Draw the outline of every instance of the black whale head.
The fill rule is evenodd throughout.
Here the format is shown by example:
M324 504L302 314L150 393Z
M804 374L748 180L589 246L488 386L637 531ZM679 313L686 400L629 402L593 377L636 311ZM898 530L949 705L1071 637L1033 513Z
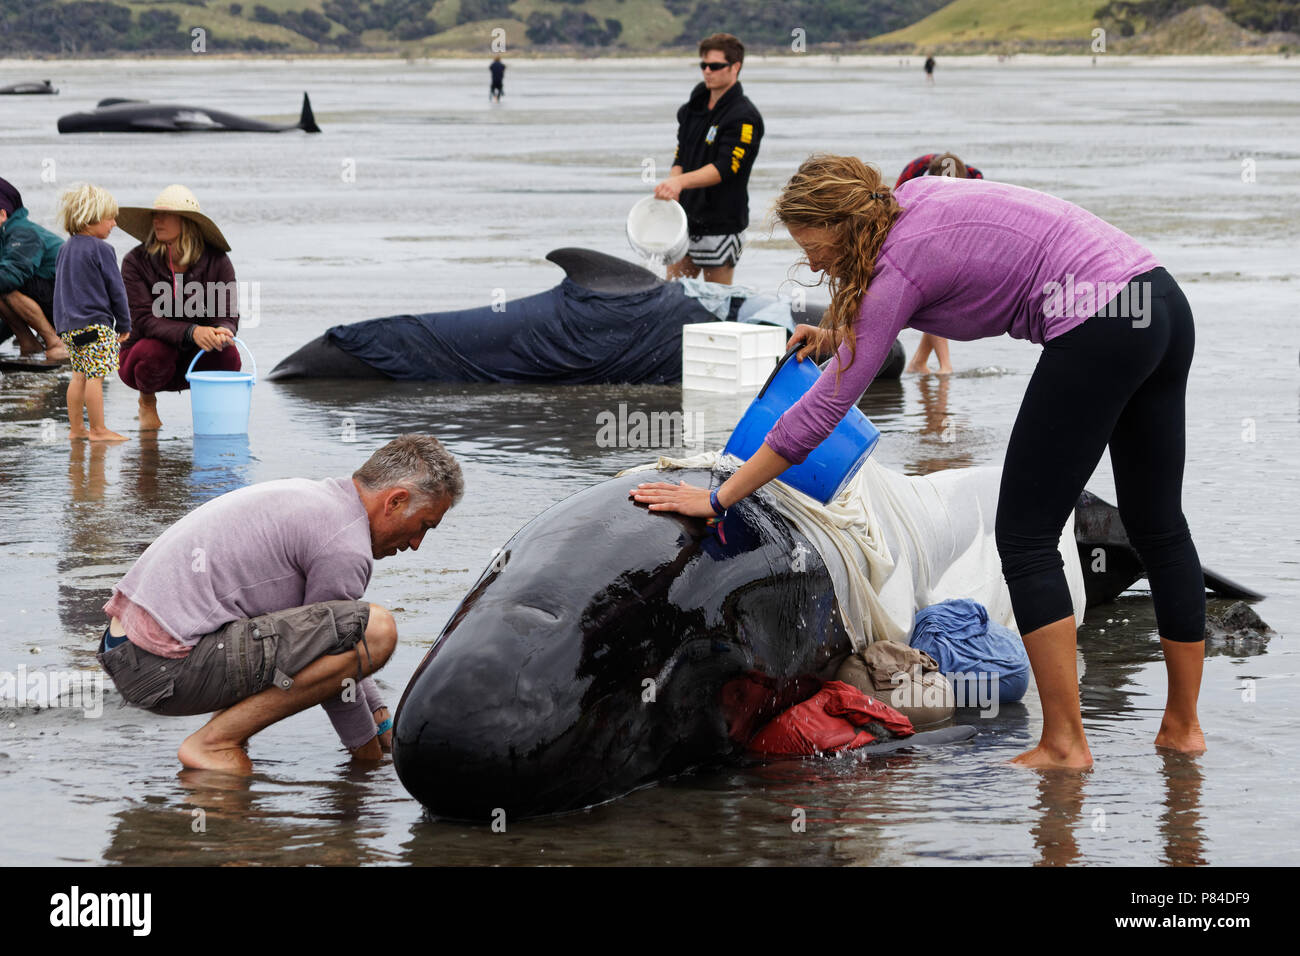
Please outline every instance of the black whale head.
M655 475L610 480L562 501L516 533L461 604L410 681L396 714L393 757L401 783L435 816L485 820L499 809L514 817L559 812L591 805L740 750L760 721L808 690L806 677L848 649L824 566L787 524L756 497L731 510L720 533L700 520L650 512L627 498L630 487ZM708 472L673 473L698 486L712 483Z

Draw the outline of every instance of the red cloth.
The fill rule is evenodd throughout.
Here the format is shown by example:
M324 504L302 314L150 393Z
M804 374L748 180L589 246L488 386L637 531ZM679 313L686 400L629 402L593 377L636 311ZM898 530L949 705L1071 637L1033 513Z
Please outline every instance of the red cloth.
M836 752L858 748L874 741L875 735L859 726L875 720L896 736L911 736L915 731L909 719L889 706L849 684L839 681L829 681L812 697L786 711L766 725L748 744L750 754L764 757L809 756L824 752Z

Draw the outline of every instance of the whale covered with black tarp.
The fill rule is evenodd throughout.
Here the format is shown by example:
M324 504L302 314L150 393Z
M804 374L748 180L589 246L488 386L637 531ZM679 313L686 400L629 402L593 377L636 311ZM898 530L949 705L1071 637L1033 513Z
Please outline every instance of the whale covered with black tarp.
M546 258L562 267L567 275L556 287L522 298L463 310L390 316L335 326L279 363L268 377L273 380L300 378L383 378L412 381L579 385L602 384L673 384L681 381L683 325L719 321L719 317L690 295L680 282L663 280L640 266L591 250L570 248L551 251ZM881 373L897 377L903 365L903 349L897 345ZM821 309L812 305L801 319L812 324L820 320ZM745 301L738 296L729 312L732 318L741 312Z

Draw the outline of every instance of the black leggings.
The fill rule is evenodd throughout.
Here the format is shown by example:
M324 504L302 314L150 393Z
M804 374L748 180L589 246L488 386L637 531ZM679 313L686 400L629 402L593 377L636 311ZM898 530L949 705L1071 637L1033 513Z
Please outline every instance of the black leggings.
M1195 642L1204 638L1205 599L1202 569L1180 505L1185 456L1185 391L1195 343L1191 309L1174 279L1161 267L1133 278L1125 295L1068 332L1045 343L1012 431L1002 475L995 535L1017 623L1022 635L1075 614L1057 545L1065 522L1108 443L1120 511L1126 531L1147 572L1160 634L1170 641ZM1145 283L1150 295L1134 298L1137 283ZM1145 317L1135 316L1133 306L1146 303ZM1130 306L1126 314L1115 316L1125 298Z

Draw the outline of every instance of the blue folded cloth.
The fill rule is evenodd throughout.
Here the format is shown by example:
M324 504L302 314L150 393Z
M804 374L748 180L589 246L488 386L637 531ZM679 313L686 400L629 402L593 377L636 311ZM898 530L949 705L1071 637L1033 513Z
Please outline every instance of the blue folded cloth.
M1021 638L1012 630L989 620L986 608L969 599L954 599L922 609L916 617L909 644L934 658L945 675L961 674L988 674L999 682L998 700L1003 703L1019 701L1027 691L1030 668L1028 657Z

